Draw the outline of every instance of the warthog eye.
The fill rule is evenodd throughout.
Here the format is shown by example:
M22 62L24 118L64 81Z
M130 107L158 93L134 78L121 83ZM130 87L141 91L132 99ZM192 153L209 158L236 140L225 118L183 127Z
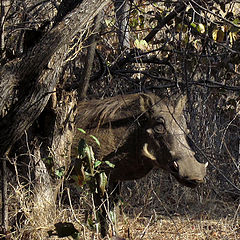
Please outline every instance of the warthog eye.
M154 131L159 134L163 134L165 131L165 122L164 118L160 117L161 118L156 119L157 123L154 127Z
M165 131L165 126L161 124L160 125L156 125L154 128L154 132L159 134L163 134Z

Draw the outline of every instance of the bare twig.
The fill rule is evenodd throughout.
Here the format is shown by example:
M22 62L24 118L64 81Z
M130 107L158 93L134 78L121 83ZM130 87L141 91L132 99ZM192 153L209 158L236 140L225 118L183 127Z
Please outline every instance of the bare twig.
M155 36L162 28L163 27L170 21L174 18L187 7L186 6L184 3L181 4L175 7L175 9L169 14L158 22L157 26L143 39L147 42L150 42Z
M211 11L206 8L203 7L195 1L193 0L189 1L193 3L194 3L194 4L200 8L200 9L209 13L216 17L237 28L240 28L240 27L239 25L235 24L231 21L223 17L218 14L215 13ZM200 15L199 12L198 14Z
M149 227L149 226L151 223L153 216L152 214L148 222L148 223L144 229L140 237L140 239L144 239L143 238L145 235Z

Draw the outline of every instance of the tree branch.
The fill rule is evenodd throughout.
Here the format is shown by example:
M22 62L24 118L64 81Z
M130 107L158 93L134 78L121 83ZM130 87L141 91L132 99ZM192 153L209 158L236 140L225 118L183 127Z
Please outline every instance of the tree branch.
M89 81L91 76L94 59L96 46L96 35L99 31L100 27L100 22L102 15L100 12L95 18L94 21L93 32L89 38L88 41L89 47L88 45L87 55L85 61L85 66L84 68L82 80L78 90L79 99L85 99L87 94L87 90L89 85Z
M143 39L147 42L149 42L154 38L158 31L160 31L162 28L163 27L174 18L181 12L184 10L185 10L186 6L184 3L179 4L181 5L176 6L174 10L169 14L165 17L159 21L158 22L157 26Z

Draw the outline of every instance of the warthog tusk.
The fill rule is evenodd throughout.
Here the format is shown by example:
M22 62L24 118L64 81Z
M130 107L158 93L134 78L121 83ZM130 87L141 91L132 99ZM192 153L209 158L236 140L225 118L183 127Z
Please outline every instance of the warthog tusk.
M153 130L150 128L146 130L147 133L151 135L152 133L153 135Z
M175 168L178 169L179 167L176 161L173 162Z
M148 145L146 142L143 147L142 153L145 157L150 158L150 159L155 161L156 159L156 157L151 154L148 150Z
M207 168L208 164L208 162L205 163L205 168Z

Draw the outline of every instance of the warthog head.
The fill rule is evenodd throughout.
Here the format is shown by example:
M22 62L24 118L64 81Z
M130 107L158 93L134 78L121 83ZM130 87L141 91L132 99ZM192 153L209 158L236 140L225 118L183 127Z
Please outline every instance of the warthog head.
M183 109L186 102L186 97L181 97L175 107L166 102L160 101L155 98L147 98L151 101L146 102L143 98L141 106L149 112L149 121L146 127L146 131L149 137L143 146L142 153L145 156L151 159L155 166L166 170L169 172L182 184L189 187L196 187L198 183L203 182L206 172L207 163L204 164L197 161L194 155L195 154L190 147L186 139L188 131L185 118L183 114Z

